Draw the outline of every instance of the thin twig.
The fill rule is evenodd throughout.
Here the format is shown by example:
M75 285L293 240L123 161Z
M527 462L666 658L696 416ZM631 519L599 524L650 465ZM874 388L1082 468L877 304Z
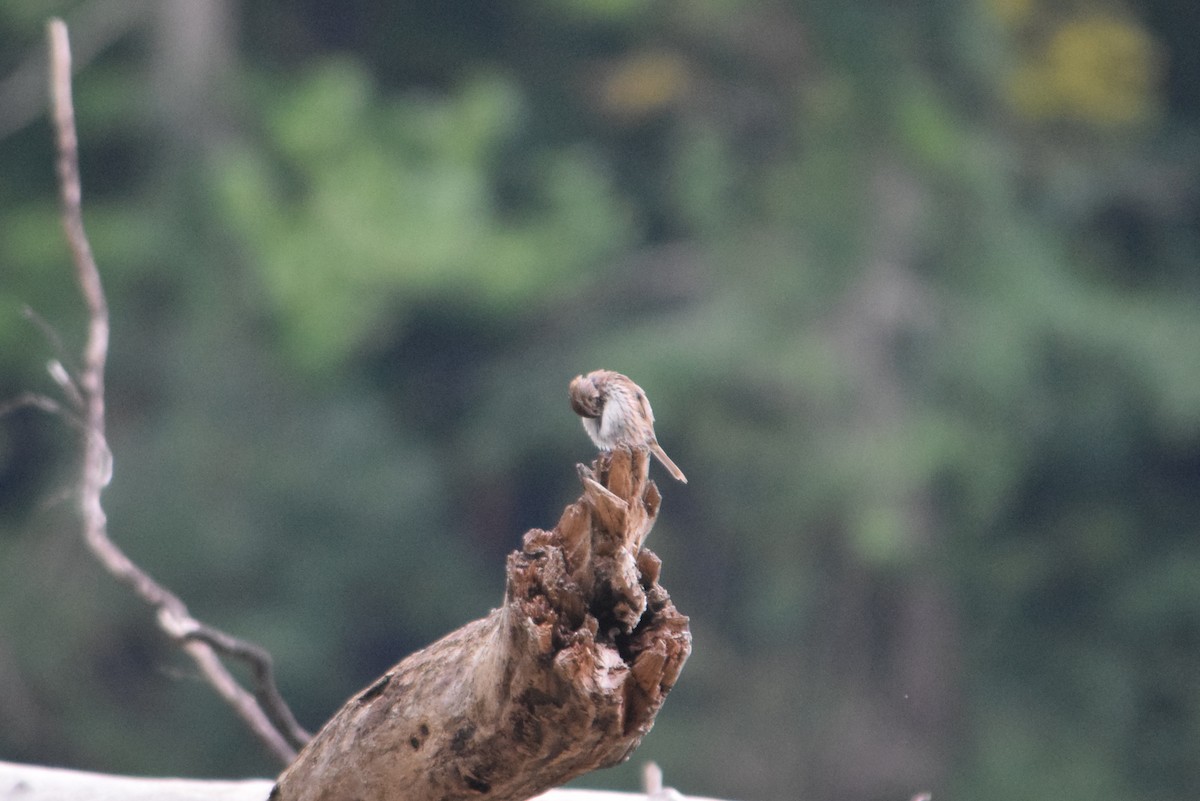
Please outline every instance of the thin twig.
M0 418L21 409L32 408L54 415L62 415L69 418L62 406L59 402L47 396L34 393L24 393L0 405Z
M61 361L54 359L48 362L47 370L51 377L60 387L77 410L82 411L87 407L83 395L71 374Z
M90 62L128 34L149 27L148 23L153 24L155 4L152 0L88 0L70 4L71 28L75 35L73 60L76 70ZM39 119L44 109L37 97L47 78L47 69L41 49L31 54L0 81L0 141L24 128Z
M86 545L107 571L130 588L148 604L156 608L160 627L187 652L205 677L273 754L286 763L291 761L308 733L294 726L304 736L297 742L295 730L285 734L271 722L291 718L274 685L269 660L261 649L229 653L250 663L257 680L272 682L269 691L260 687L259 697L280 705L286 716L277 709L268 714L252 694L245 690L222 664L209 639L197 637L195 631L213 631L192 618L183 602L129 559L109 537L101 496L111 477L112 461L105 434L104 374L109 338L108 308L97 267L83 226L77 138L71 94L70 53L66 24L56 18L48 23L52 112L56 132L57 164L64 229L72 254L76 278L88 309L88 330L77 387L83 403L84 455L80 479L79 500Z
M239 659L249 665L254 674L255 684L255 696L272 723L287 739L295 749L302 748L313 736L300 725L278 691L273 672L273 661L270 653L258 645L232 636L222 631L195 621L188 621L195 626L181 635L186 640L195 640L205 643L223 655Z
M67 366L68 371L76 370L73 359L59 333L45 318L29 305L24 305L22 309L23 316L42 334L53 349L59 361Z

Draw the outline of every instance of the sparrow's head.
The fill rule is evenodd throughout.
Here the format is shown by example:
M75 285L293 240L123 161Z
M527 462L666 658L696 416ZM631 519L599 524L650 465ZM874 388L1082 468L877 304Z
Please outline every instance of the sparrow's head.
M571 407L576 414L582 417L595 419L600 417L603 411L604 403L604 396L593 379L593 373L586 376L576 376L569 385L569 398Z

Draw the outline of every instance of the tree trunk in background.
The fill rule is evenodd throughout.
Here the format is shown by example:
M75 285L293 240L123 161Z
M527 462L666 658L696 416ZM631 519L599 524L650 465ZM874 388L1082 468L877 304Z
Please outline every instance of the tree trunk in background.
M884 573L850 543L842 565L840 614L828 633L832 652L825 661L832 685L844 684L846 697L834 713L833 734L826 742L814 786L832 797L887 797L900 790L910 793L936 787L946 772L958 708L957 664L958 640L956 617L935 556L939 541L934 503L927 486L885 480L869 487L869 503L879 505L896 531L895 562L903 566ZM847 412L847 428L870 433L884 441L899 442L901 429L911 422L912 399L897 364L903 338L933 326L936 311L912 265L919 256L921 193L916 177L885 163L876 173L871 200L877 225L861 280L832 319L831 337L855 381L857 406Z
M178 143L187 151L203 146L218 131L226 116L227 100L222 92L236 60L234 0L164 0L159 4L152 31L152 62L150 74L154 82L154 114L170 141Z

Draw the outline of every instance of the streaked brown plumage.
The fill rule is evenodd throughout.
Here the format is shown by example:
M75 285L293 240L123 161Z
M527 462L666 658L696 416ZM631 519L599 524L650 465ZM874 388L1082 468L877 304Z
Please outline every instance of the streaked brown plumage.
M655 456L677 480L687 483L685 475L666 454L657 441L653 426L654 416L645 392L634 382L622 374L607 370L596 370L585 375L577 376L570 382L569 397L572 409L582 418L583 426L596 446L607 452L617 447L645 449Z

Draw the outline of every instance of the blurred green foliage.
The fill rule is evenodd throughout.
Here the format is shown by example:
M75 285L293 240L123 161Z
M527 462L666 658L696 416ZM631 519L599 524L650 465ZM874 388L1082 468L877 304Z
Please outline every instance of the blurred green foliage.
M268 646L276 657L284 692L312 728L392 662L500 602L504 559L528 527L549 527L576 491L573 464L592 452L564 400L570 376L602 365L633 375L655 400L660 438L692 483L669 486L651 546L664 558L664 582L693 624L695 655L634 762L654 758L683 792L737 798L1043 797L1189 799L1200 782L1200 537L1200 159L1194 42L1200 18L1186 2L807 3L456 2L448 5L228 3L204 4L207 25L168 3L84 60L76 81L88 224L114 311L108 406L117 477L106 496L113 538L209 622ZM266 775L276 769L123 593L85 557L63 489L72 481L74 444L64 423L25 410L0 419L0 757L147 774ZM49 129L9 82L0 88L0 228L0 397L53 389L41 371L56 348L21 311L28 305L76 349L83 326L56 217ZM1 66L16 74L37 59L43 14L66 13L77 43L96 35L90 3L16 4L0 13ZM163 47L214 30L198 66ZM630 788L637 774L630 765L583 781Z
M423 295L453 295L456 303L477 304L477 313L502 316L525 305L545 303L578 284L581 273L630 246L633 226L606 176L582 146L540 151L529 161L519 201L500 209L494 198L494 171L520 124L522 102L518 87L501 77L480 75L448 98L421 96L391 102L379 97L360 64L337 58L320 63L281 94L276 86L262 100L264 131L277 152L247 145L221 154L216 187L229 225L250 243L274 308L288 327L287 340L297 358L315 369L329 369L363 345L384 318L395 326L395 315Z

